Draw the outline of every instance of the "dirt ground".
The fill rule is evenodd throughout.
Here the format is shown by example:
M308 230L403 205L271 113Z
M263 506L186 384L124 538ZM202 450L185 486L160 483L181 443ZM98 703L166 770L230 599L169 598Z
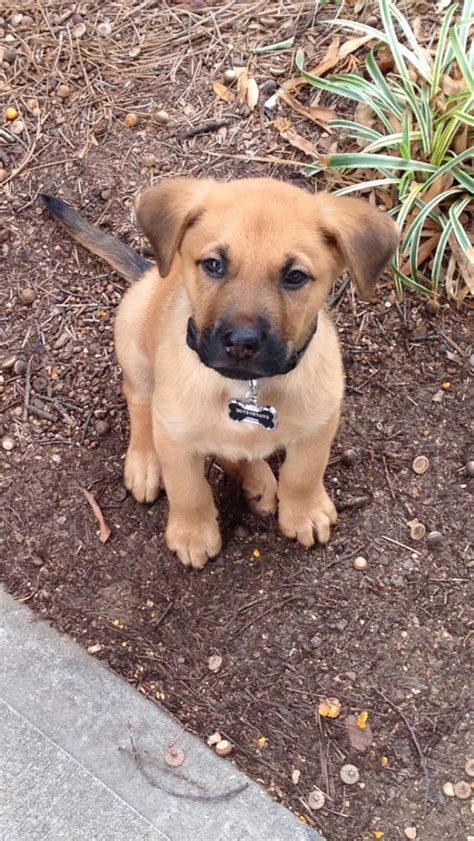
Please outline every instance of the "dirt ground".
M282 142L263 107L250 112L219 100L211 87L233 63L245 63L268 96L291 71L292 52L251 56L247 45L279 41L294 33L311 58L322 55L332 37L326 26L314 22L314 2L201 3L37 2L26 0L1 21L3 104L17 106L26 128L17 136L1 121L0 156L7 174L2 195L0 318L0 436L14 447L1 450L0 517L2 581L13 595L107 663L146 696L162 704L203 740L217 730L234 744L231 760L331 841L402 840L409 826L425 841L468 841L472 801L446 796L442 785L468 779L464 765L474 749L470 737L472 682L469 653L470 484L465 465L473 457L468 391L473 371L467 315L445 305L433 316L419 299L395 300L390 277L382 284L378 305L361 304L343 281L332 308L343 347L347 378L345 412L327 473L327 483L341 515L329 546L308 551L280 537L274 522L262 522L248 511L235 486L211 463L210 474L220 511L225 544L221 556L200 574L187 572L163 544L167 499L141 507L123 489L121 475L129 425L112 345L113 314L125 284L63 236L36 199L40 189L64 197L88 216L142 249L131 211L137 189L161 177L182 174L217 176L271 175L315 188L302 174L305 155ZM345 717L367 710L374 740L363 753L350 745ZM80 486L92 491L113 533L101 545L95 518ZM343 707L339 719L323 721L315 712L326 696L337 696ZM297 130L322 149L327 140L321 129L292 114ZM216 131L181 140L178 133L208 120L228 121ZM411 520L440 533L438 545L409 537ZM345 787L339 773L345 762L358 766L360 783ZM316 786L327 795L323 810L312 809L307 797ZM429 470L417 476L411 462L421 454L429 460ZM210 655L223 658L218 672L208 670ZM368 560L364 572L354 568L353 559L362 555ZM124 124L127 111L139 115L134 129ZM111 23L108 36L96 33L100 22ZM362 20L374 10L358 3ZM67 98L58 95L61 83L70 88ZM84 35L72 32L83 21ZM171 120L163 126L162 108Z

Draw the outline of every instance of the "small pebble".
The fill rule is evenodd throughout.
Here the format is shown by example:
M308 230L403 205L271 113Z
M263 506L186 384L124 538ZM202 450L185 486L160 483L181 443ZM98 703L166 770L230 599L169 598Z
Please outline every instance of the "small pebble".
M415 473L419 475L426 473L429 468L429 459L425 456L422 455L415 458L412 463L412 468Z
M18 116L18 112L16 108L13 106L11 106L6 109L5 113L5 117L7 121L12 121L16 120Z
M311 810L319 810L324 807L325 803L325 795L321 790L316 788L309 793L307 798L308 806Z
M153 154L145 154L143 157L143 163L145 167L150 168L154 167L157 163L157 159L155 155Z
M427 536L427 542L430 548L436 548L440 546L443 541L443 535L438 531L430 531Z
M310 642L313 648L317 648L321 646L322 642L322 638L318 635L314 635L311 639Z
M359 781L360 776L358 768L354 765L350 764L346 764L341 768L340 773L340 777L343 783L347 785L353 785Z
M130 49L128 54L130 58L134 59L138 58L141 53L141 47L137 45L138 46L135 46Z
M164 757L165 763L169 766L174 767L178 767L182 765L185 758L185 754L183 749L177 746L173 745L168 748L165 752Z
M234 532L235 536L240 539L244 539L248 537L250 533L248 528L244 525L239 525L235 528Z
M13 355L2 360L0 364L0 368L4 370L8 370L14 367L16 360L16 356Z
M15 135L21 135L25 128L25 126L24 122L20 119L16 119L12 124L10 128L11 132Z
M474 777L474 757L470 757L466 759L465 767L465 771L468 776L473 777Z
M231 753L233 749L233 745L229 741L224 739L220 741L216 744L215 749L216 753L220 756L226 756Z
M98 435L102 436L107 434L108 433L110 429L110 425L109 424L106 420L100 419L96 421L95 425L95 429Z
M222 738L220 732L216 732L207 738L207 744L211 747L216 745L222 741Z
M97 643L87 647L87 652L90 654L95 654L100 652L103 648L102 644Z
M104 21L106 22L99 23L97 27L97 32L99 36L104 37L109 37L112 32L112 26L109 21Z
M157 112L154 116L155 121L161 125L166 125L170 122L170 118L169 113L162 109Z
M11 15L10 20L10 25L14 28L18 26L22 22L23 18L23 14L21 13L16 13Z
M357 453L355 449L350 448L343 453L342 457L342 461L345 466L352 466L357 460Z
M417 837L417 831L415 827L411 826L407 827L406 827L404 831L405 837L411 841L415 841Z
M26 287L20 291L20 298L23 304L28 305L32 304L36 298L36 294L34 290L28 287Z
M470 798L472 791L471 786L467 781L462 780L455 783L453 787L455 797L462 800L466 800Z
M2 439L2 448L7 452L11 452L15 447L15 442L13 438L9 436L4 436Z
M210 671L214 672L218 672L222 665L222 657L219 655L213 655L208 658L208 667Z
M471 460L466 463L466 467L465 468L466 474L469 478L473 478L474 476L474 460Z
M275 93L266 100L265 100L264 104L264 108L267 109L271 111L275 109L276 108L278 104L279 98L277 93Z
M298 769L293 769L291 776L292 782L294 785L298 785L300 779L301 773L302 772Z
M26 103L28 110L35 116L39 115L39 111L38 102L36 98L29 98Z
M69 97L71 93L71 91L70 87L66 84L60 84L57 89L57 93L60 98L65 99Z
M374 27L376 27L378 22L378 19L376 15L369 15L366 20L367 25Z
M236 73L234 69L233 68L229 68L224 71L223 77L225 83L228 84L232 83L236 78Z
M361 556L357 556L353 561L353 566L356 570L361 571L365 570L367 567L368 563L365 557Z
M138 117L135 113L131 112L126 115L125 120L127 127L131 128L135 127L138 123Z
M73 33L76 38L82 38L86 32L87 27L85 23L83 22L79 22L74 26Z
M440 306L439 302L433 299L429 299L425 304L425 308L426 312L430 315L436 315L439 311L440 310Z
M452 783L450 782L446 782L445 784L444 782L442 789L444 794L448 797L454 797L455 795L454 787Z
M7 176L8 178L7 170L2 167L0 167L0 183L1 183L6 180Z

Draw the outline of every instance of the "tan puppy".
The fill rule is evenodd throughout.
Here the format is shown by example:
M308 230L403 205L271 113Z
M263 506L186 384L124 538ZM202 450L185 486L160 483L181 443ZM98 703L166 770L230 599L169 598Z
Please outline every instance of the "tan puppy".
M240 481L253 504L260 512L271 513L277 508L281 532L307 546L326 541L338 515L322 481L332 441L338 426L344 383L338 337L323 305L338 274L348 267L363 299L372 298L377 278L396 250L399 232L393 220L362 200L320 194L314 195L272 179L252 179L220 183L210 180L174 179L143 191L135 206L139 223L154 248L158 270L125 246L93 228L60 200L43 197L50 209L74 237L137 283L127 291L118 309L115 334L117 357L122 368L132 430L125 466L125 484L139 502L152 502L164 485L170 503L166 542L184 564L199 568L222 549L216 509L204 469L206 456L214 455L230 475ZM274 407L278 414L278 427L271 429L247 420L238 423L229 416L229 400L245 401L250 379L258 382L258 404ZM280 448L287 452L277 481L265 459Z

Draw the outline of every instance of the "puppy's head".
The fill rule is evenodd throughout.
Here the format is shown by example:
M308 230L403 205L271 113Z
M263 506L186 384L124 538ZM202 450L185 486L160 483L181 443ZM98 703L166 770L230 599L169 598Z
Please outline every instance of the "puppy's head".
M320 194L315 196L295 187L270 179L250 179L223 183L182 178L168 181L144 191L137 200L137 218L143 231L153 246L161 276L167 276L171 271L184 280L192 310L186 339L202 362L227 377L249 379L285 374L295 366L315 329L318 313L339 273L348 267L362 297L370 300L374 295L376 280L394 253L398 242L398 229L390 218L362 200Z

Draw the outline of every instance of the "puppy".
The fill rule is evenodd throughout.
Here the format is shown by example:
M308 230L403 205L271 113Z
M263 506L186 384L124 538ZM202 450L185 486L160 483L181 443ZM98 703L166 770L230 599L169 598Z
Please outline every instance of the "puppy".
M363 300L372 299L377 279L395 252L400 234L393 220L363 200L312 193L271 179L249 179L227 182L176 178L146 189L136 201L137 222L155 250L157 269L125 245L94 228L60 200L45 196L46 205L72 236L135 283L128 289L118 309L115 331L116 353L123 372L123 389L128 403L131 431L125 466L125 485L139 502L152 502L164 486L170 505L165 541L185 565L201 568L222 549L217 512L204 468L206 456L214 455L227 473L240 482L254 508L267 515L277 510L281 532L307 547L327 541L338 515L322 481L339 420L344 384L338 335L323 304L342 269L348 269ZM287 452L277 480L265 459L279 449Z

